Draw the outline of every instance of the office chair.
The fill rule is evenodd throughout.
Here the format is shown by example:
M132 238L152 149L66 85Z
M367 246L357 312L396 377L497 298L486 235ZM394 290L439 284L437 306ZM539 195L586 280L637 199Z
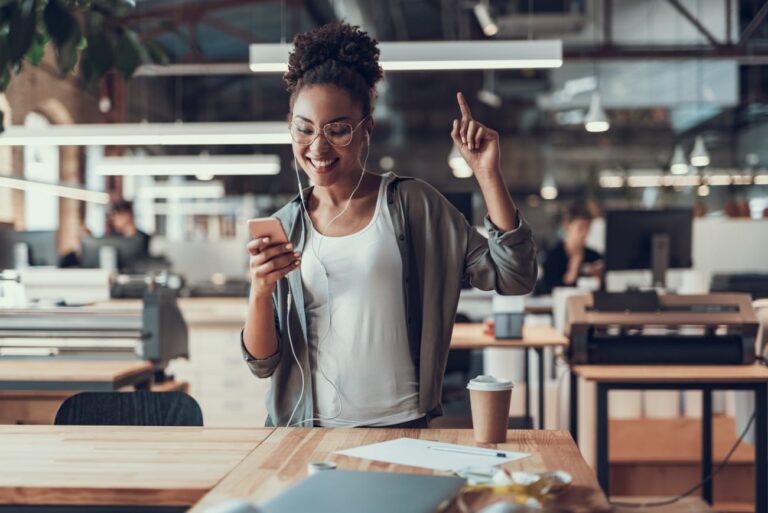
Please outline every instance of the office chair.
M164 392L137 391L133 392L81 392L66 399L58 409L55 420L55 425L100 425L123 426L203 426L202 412L196 401L190 396L182 392Z

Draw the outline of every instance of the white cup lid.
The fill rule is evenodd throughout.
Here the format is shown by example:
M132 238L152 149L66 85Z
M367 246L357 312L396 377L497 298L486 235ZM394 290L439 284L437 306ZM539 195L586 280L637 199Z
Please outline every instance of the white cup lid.
M467 389L473 390L496 391L511 390L514 386L511 381L494 377L490 375L480 375L468 382Z

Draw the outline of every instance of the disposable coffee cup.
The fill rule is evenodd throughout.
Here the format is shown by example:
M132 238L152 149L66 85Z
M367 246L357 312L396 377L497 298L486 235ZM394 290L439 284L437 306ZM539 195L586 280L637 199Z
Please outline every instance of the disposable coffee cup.
M511 381L494 377L489 375L479 375L468 383L467 388L470 392L470 401L475 441L481 443L501 443L506 441L507 428L512 390L514 386Z

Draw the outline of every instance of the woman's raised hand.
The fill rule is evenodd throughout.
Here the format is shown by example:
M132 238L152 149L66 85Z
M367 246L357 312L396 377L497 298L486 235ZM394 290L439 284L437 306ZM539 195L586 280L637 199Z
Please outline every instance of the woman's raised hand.
M474 119L463 93L457 92L457 99L461 115L461 120L454 119L452 128L451 136L461 155L473 171L476 177L482 179L490 174L500 172L500 160L499 133Z

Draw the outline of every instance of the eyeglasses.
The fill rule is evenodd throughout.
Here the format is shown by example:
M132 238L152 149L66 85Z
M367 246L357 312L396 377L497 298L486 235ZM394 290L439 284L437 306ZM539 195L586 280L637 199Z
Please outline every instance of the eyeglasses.
M367 118L366 115L354 128L351 124L344 122L335 122L325 124L322 128L322 132L325 138L331 145L339 147L347 146L351 143L354 133ZM289 125L289 129L292 140L298 144L303 145L309 145L313 143L320 133L319 129L310 123L302 121L292 121Z

